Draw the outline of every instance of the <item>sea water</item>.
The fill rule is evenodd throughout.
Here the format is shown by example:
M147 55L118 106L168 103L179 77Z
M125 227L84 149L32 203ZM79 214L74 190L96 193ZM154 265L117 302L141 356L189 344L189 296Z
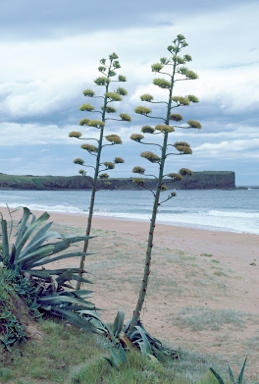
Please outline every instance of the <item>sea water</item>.
M177 195L160 206L157 221L171 225L223 231L228 231L244 233L259 234L259 189L252 189L218 190L180 190L176 191ZM42 191L0 190L0 207L8 205L11 209L20 206L26 206L32 210L36 210L52 212L71 213L80 215L87 213L90 202L91 191ZM105 216L124 219L139 220L149 220L151 216L152 205L153 201L153 194L149 191L144 190L132 191L113 191L104 190L96 192L95 209L95 216ZM170 192L167 191L162 194L165 200Z

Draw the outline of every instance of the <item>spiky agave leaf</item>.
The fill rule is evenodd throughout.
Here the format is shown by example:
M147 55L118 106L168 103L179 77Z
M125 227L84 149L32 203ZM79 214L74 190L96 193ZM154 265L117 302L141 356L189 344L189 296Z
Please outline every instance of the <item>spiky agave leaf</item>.
M15 249L16 257L19 257L21 250L35 230L38 228L45 222L49 219L50 215L46 212L43 213L40 217L36 219L36 218L27 207L23 207L23 216L20 222L18 229L17 238L14 245ZM51 223L50 223L46 225L49 227L42 230L45 233L51 225ZM30 216L31 214L31 222L27 227L27 222Z
M56 232L48 231L42 237L38 234L34 237L37 237L37 241L35 240L32 245L31 242L27 248L21 253L19 258L15 257L14 264L23 269L31 269L37 266L43 265L58 260L72 257L81 256L83 252L79 251L65 254L61 254L55 257L52 256L56 254L69 248L71 244L90 239L90 236L79 236L65 237L60 235ZM51 243L43 244L46 240L50 239L63 239L60 241Z
M68 291L62 290L58 292L51 292L51 294L50 295L48 291L43 291L43 292L42 296L38 298L38 302L47 310L51 312L56 308L54 307L68 308L66 309L71 308L72 305L79 307L80 307L80 310L86 309L90 310L94 310L96 309L93 303L75 295L75 291Z
M121 368L121 366L125 364L127 360L127 357L125 352L122 346L120 344L119 347L115 349L116 348L110 348L110 354L111 354L110 358L104 357L107 362L112 366L110 367L117 368L119 371Z
M30 268L34 263L37 259L44 260L50 255L54 248L54 246L50 244L46 244L43 246L41 246L37 249L36 250L24 255L24 256L19 258L19 259L14 260L13 266L17 266L21 269L25 270Z
M80 310L79 313L84 319L92 324L95 328L96 332L100 335L104 336L109 339L109 341L113 342L114 344L114 338L112 333L108 326L102 321L101 317L97 314L95 310L91 310L83 309L84 310Z
M210 369L213 374L217 379L219 384L225 384L221 376L212 368L210 368Z
M139 333L140 337L139 338L135 343L137 343L142 353L142 354L147 355L152 355L152 349L149 341L147 337L143 328L139 326L135 326L135 328Z
M22 208L23 210L23 215L20 221L19 222L19 230L17 234L17 241L18 243L20 239L23 235L26 228L26 224L31 214L30 210L26 207L17 207L14 211L14 212L17 211ZM33 220L31 221L35 220L35 215L33 215L32 218Z
M4 261L9 262L10 255L9 252L9 239L7 227L7 223L5 219L4 221L2 218L1 222L2 236L2 256L0 256L1 261Z
M141 353L145 355L152 356L161 362L165 362L172 359L177 359L178 355L177 351L165 348L159 340L151 336L146 330L140 321L138 325L134 326L132 330L130 327L132 319L125 325L124 329L125 335L129 338L133 345L139 349Z
M76 276L72 271L71 269L67 269L61 274L57 276L56 280L59 286L63 286L67 281L75 280ZM86 291L80 291L80 295L83 295L85 293L89 294L91 292L88 290ZM52 275L54 275L53 273Z
M26 275L43 280L48 283L49 282L50 282L53 275L57 276L61 276L63 274L67 271L70 271L72 274L72 279L66 280L68 281L74 279L76 280L78 278L82 279L82 282L92 284L92 282L83 278L82 277L77 275L78 274L82 272L80 268L71 268L68 270L67 268L55 269L53 269L55 270L43 268L39 270L35 269L26 271Z
M67 310L62 308L55 308L55 314L69 321L78 327L96 334L99 334L95 327L91 322L87 321L83 318L77 313L72 312L71 310Z
M87 254L85 253L83 252L76 252L72 253L62 254L55 257L51 257L51 255L48 256L44 258L41 258L38 262L35 260L27 267L31 268L36 268L34 267L45 265L52 262L68 258L70 258L85 255Z
M89 239L89 236L62 236L57 232L49 230L53 222L45 223L51 217L46 211L37 219L27 207L18 207L15 211L21 208L23 209L23 214L19 223L15 243L12 248L11 254L9 254L9 237L7 231L7 223L5 219L1 219L3 250L3 259L8 268L17 270L22 274L27 273L32 277L44 279L49 282L55 273L48 273L34 269L35 267L44 265L51 262L62 259L81 256L86 254L79 251L60 254L63 251L69 248L72 244ZM62 278L64 283L69 280L79 280L76 275L78 271L68 272L62 270L59 275L63 274ZM89 281L80 277L80 281L89 282ZM62 286L60 277L59 285ZM65 279L65 276L69 276L69 278Z
M231 382L231 383L236 384L242 384L243 380L243 377L246 364L247 359L247 355L242 366L241 370L237 379L237 381L235 381L233 372L230 366L228 366L228 371ZM210 368L211 371L217 379L219 384L225 384L225 383L220 375L212 368Z
M125 315L125 311L121 310L118 310L116 317L113 324L113 333L115 337L118 337L123 328Z
M237 384L241 384L243 381L244 370L246 365L247 357L247 355L245 359L242 367L237 380Z

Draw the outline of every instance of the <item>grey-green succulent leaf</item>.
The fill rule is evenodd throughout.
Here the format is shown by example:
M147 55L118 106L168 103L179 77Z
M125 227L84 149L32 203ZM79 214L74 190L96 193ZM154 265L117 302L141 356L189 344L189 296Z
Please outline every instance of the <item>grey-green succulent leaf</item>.
M22 219L20 223L20 230L18 231L17 238L14 245L16 250L16 257L18 257L21 251L21 250L29 238L36 229L41 226L44 222L48 220L50 216L47 212L44 212L40 217L35 220L35 216L33 215L31 216L32 218L31 224L28 226L26 225L28 220L31 213L25 206L23 209L24 211Z
M213 374L217 379L219 384L225 384L225 383L220 375L212 368L210 368L210 369Z
M247 355L246 357L243 364L237 380L237 384L242 384L243 380L243 377L246 364L247 360Z
M22 256L14 260L14 265L18 266L22 269L29 269L35 266L35 263L39 260L43 261L44 259L44 264L47 257L50 256L54 249L54 245L49 244L45 244L45 245L39 248L37 248L26 253Z
M125 352L122 346L120 345L119 344L119 348L115 349L116 348L110 348L111 357L110 358L104 357L107 362L112 366L110 367L117 368L119 371L121 368L121 366L125 364L127 360L127 357Z
M34 262L33 267L44 265L56 261L68 258L77 257L87 253L81 252L73 252L75 253L62 254L55 257L51 257L51 254L48 258L48 256L41 260L37 262ZM87 254L89 254L88 252Z
M70 310L66 310L61 308L55 308L55 314L60 316L60 317L64 318L72 323L78 327L91 332L92 333L98 334L97 330L95 328L91 323L92 322L87 321L82 317L76 313L71 312Z
M5 260L9 262L10 257L9 248L9 237L8 233L7 224L6 220L2 220L1 222L2 234L2 252L3 256L1 257L1 261Z
M118 337L123 328L125 315L125 311L122 310L118 310L116 317L114 321L113 328L113 333L115 337Z
M137 325L135 327L139 333L141 337L141 338L138 342L139 347L142 353L142 354L147 355L152 355L152 351L150 343L147 337L143 328Z
M23 251L19 249L21 251L20 254L17 247L16 250L16 255L17 259L21 259L28 254L34 252L37 248L37 250L47 241L54 238L57 239L62 239L62 237L58 232L54 231L48 231L49 225L46 225L43 229L45 230L43 232L39 231L28 245L28 246L25 247ZM53 223L48 223L51 224Z

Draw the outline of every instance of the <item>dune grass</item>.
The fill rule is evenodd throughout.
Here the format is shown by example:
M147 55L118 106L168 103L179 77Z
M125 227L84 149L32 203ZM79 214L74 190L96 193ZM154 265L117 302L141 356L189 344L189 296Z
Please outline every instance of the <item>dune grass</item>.
M208 329L216 331L220 330L222 326L226 324L236 326L240 329L244 324L244 314L234 310L230 309L217 309L197 307L187 307L178 312L177 320L182 327L189 327L193 331L200 331Z

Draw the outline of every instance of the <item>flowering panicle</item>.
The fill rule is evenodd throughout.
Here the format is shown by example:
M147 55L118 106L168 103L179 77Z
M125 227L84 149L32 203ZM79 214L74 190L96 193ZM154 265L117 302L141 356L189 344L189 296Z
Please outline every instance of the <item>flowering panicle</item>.
M145 168L144 168L140 166L135 166L132 170L133 173L144 174L145 172Z
M169 133L174 132L174 128L171 126L164 124L165 125L159 124L155 126L155 130L159 131L163 133Z
M152 134L154 133L155 129L150 126L146 126L148 125L144 126L141 128L141 132L143 133L147 133Z
M141 157L145 158L152 163L160 162L161 158L152 152L148 151L145 151L140 154Z
M112 143L113 144L122 144L122 140L121 140L120 136L119 136L115 134L111 134L106 136L105 135L106 140Z
M86 144L82 144L81 147L81 148L86 150L90 153L96 153L98 152L98 148L95 146L90 144L84 143Z
M79 138L78 139L82 136L82 133L78 131L73 131L69 133L69 137Z

